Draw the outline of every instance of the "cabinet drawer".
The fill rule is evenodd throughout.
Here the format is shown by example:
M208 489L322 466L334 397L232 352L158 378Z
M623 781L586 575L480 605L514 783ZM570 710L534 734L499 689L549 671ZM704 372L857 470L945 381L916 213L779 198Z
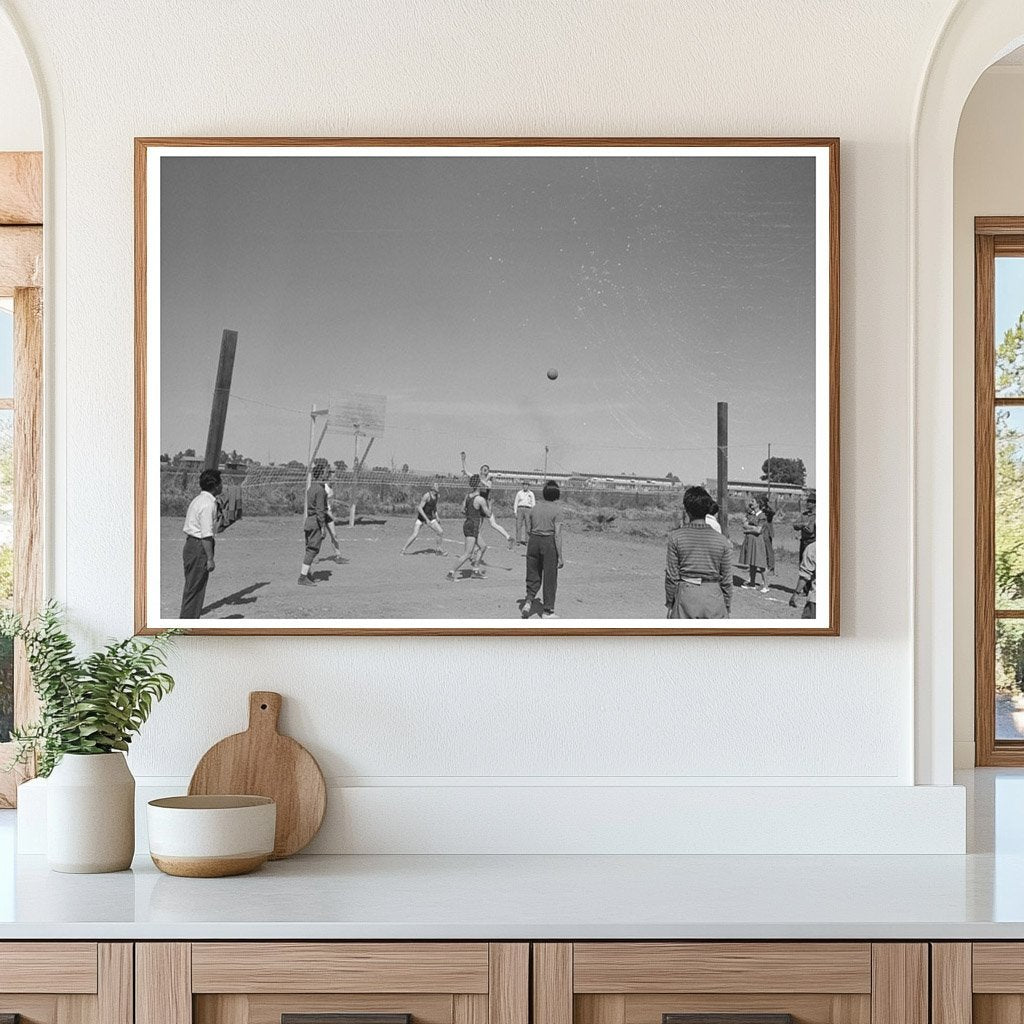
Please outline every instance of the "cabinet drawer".
M871 948L869 943L576 943L573 952L573 988L575 993L631 993L688 992L725 993L871 993Z
M132 1024L132 946L128 943L62 942L0 942L0 1018L19 1017L22 1024Z
M410 943L195 943L192 947L192 984L194 993L349 993L372 992L431 993L488 993L489 956L488 943Z
M589 942L585 943L535 943L533 967L534 1024L907 1024L928 1024L928 951L924 943L878 944L859 942Z
M96 993L98 977L97 944L88 942L0 942L0 993L48 993L89 994Z
M934 1024L1007 1024L1024 1020L1024 943L1008 942L979 942L975 943L937 943L932 945L933 985L935 996Z
M204 942L200 943L142 943L136 947L137 1024L406 1024L529 1024L529 946L524 943L447 942Z

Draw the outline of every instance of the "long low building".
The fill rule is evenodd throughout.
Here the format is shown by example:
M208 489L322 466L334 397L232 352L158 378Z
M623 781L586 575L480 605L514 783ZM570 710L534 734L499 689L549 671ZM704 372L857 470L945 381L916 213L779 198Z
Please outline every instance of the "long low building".
M662 477L619 475L606 475L579 473L543 473L535 470L521 471L502 469L491 469L491 478L494 483L509 486L516 486L525 480L530 486L542 487L547 480L553 480L566 490L613 490L625 492L680 491L685 487L681 480Z

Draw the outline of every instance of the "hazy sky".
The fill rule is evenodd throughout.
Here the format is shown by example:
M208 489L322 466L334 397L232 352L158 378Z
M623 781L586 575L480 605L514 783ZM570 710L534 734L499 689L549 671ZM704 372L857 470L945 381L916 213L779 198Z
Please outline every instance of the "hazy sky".
M814 163L811 157L175 157L162 160L162 449L204 448L221 331L231 327L240 335L224 446L265 462L306 458L310 407L348 389L385 394L388 401L386 434L376 442L370 462L441 471L457 471L461 449L472 465L539 469L549 444L549 469L566 471L679 475L687 482L714 475L716 401L730 402L731 477L757 478L770 441L775 455L803 458L814 481ZM351 439L327 436L325 456L351 460Z
M994 321L995 335L995 344L1000 343L1006 331L1014 327L1024 308L1024 259L1015 257L1001 257L996 259Z

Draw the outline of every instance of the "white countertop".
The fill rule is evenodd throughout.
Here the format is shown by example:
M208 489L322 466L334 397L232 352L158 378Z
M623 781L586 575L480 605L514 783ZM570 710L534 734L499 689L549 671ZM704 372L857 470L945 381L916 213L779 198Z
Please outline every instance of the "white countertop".
M1024 856L972 856L814 857L589 856L310 856L269 864L253 875L227 879L196 880L167 877L141 858L130 872L90 877L50 873L41 857L20 858L12 887L0 888L0 938L163 939L784 939L887 939L1024 938Z
M191 880L163 876L147 858L137 858L132 871L106 875L61 875L49 871L42 856L14 857L14 814L0 811L0 940L37 938L138 939L522 939L1024 939L1024 773L986 770L966 774L972 854L959 856L306 856L269 864L252 875L226 879Z

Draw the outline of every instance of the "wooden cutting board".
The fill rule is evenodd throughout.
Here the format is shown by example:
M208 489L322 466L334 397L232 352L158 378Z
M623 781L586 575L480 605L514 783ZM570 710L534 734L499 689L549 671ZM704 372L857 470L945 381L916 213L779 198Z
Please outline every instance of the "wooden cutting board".
M266 796L274 799L277 805L277 819L274 851L270 859L289 857L307 846L320 828L326 810L326 789L322 772L312 755L296 741L277 732L282 700L280 693L258 690L249 694L249 724L247 730L227 737L216 744L201 758L193 774L188 791L189 795L238 794Z

